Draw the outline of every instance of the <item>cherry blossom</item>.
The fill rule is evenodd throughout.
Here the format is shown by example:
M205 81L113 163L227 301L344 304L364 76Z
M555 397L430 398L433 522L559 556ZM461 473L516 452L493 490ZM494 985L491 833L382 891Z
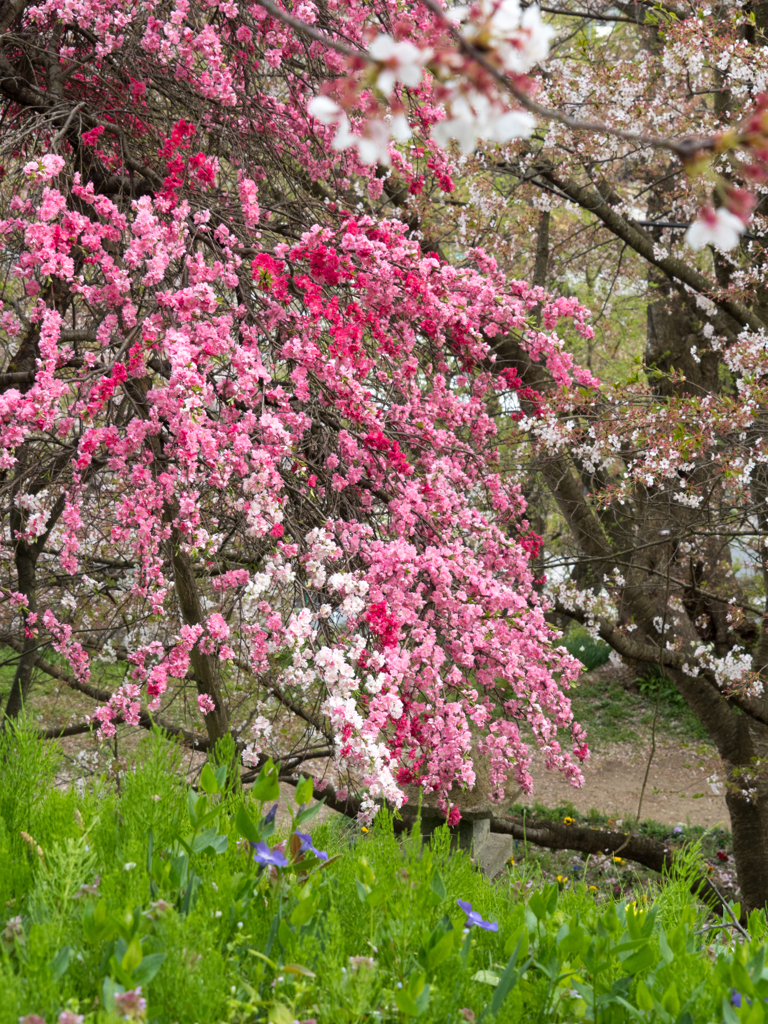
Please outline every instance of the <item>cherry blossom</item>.
M685 235L687 242L696 252L708 245L712 245L723 251L729 251L737 246L745 229L744 220L722 207L716 210L705 208L701 210L698 217L688 228Z

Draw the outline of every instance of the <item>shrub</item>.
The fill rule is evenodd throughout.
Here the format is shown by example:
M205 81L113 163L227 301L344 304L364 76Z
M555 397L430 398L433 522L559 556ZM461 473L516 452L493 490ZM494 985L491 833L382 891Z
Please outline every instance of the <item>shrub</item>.
M594 638L585 630L572 630L562 642L570 654L581 662L587 671L592 671L606 663L609 659L611 651L610 646L602 641Z

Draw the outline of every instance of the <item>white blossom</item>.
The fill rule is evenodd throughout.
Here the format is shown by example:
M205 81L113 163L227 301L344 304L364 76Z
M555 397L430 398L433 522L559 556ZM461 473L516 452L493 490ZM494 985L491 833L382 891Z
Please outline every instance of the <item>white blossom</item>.
M728 251L738 245L740 237L746 226L741 219L724 208L720 208L714 211L708 208L700 211L699 217L690 225L685 235L685 240L695 252L710 244L723 251Z
M378 75L376 84L379 90L389 97L398 81L409 88L417 88L421 82L423 67L432 55L431 49L420 50L411 42L406 40L398 42L386 34L380 34L374 39L369 48L369 56L384 66Z

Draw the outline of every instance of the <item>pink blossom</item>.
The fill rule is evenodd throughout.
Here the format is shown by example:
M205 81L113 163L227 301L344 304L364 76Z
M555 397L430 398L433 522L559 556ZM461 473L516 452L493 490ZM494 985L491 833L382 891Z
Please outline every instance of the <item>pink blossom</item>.
M131 1020L140 1020L144 1018L147 1005L146 999L142 995L142 987L138 986L134 989L115 994L115 1004L119 1012L125 1017Z
M215 709L215 705L213 699L207 694L200 694L197 698L198 709L204 716L214 711Z

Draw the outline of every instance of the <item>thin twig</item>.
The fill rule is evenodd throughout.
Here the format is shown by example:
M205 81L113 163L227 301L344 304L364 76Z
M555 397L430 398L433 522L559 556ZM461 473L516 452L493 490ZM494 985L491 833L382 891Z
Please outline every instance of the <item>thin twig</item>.
M711 880L708 880L710 885L720 899L723 906L732 919L735 926L748 941L750 939L750 935L741 924L730 906Z
M443 23L455 40L461 52L478 64L499 84L507 91L527 110L545 119L558 122L571 129L612 135L625 141L637 143L642 147L662 149L673 153L682 160L687 160L703 150L715 148L714 138L688 137L677 141L621 129L613 128L599 122L581 121L562 112L539 104L522 91L504 74L497 69L473 44L469 42L434 0L420 0Z
M662 619L662 627L659 648L659 665L662 677L659 681L656 704L651 733L651 747L639 799L636 822L639 822L645 792L650 770L656 749L656 728L662 688L662 681L664 677L664 656L665 650L664 646L666 630L667 613L669 604L670 582L670 569L668 560L664 611Z
M269 13L272 17L293 28L298 32L307 36L318 42L343 54L350 57L359 58L372 62L366 51L352 48L319 31L309 24L294 17L274 4L269 0L255 0L256 3Z

